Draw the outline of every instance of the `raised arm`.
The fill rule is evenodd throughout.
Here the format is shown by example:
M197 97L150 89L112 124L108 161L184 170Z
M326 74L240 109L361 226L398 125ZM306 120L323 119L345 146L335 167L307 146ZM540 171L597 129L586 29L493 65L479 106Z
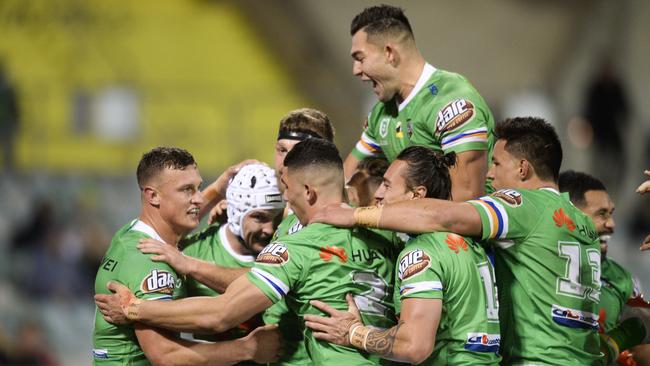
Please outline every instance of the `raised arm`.
M202 192L204 199L204 203L200 209L200 217L202 217L206 214L219 202L224 199L225 199L227 186L231 180L243 166L260 162L250 158L228 168L213 182L205 188Z
M110 295L95 295L95 301L105 320L115 324L122 324L129 321L135 321L152 326L178 331L200 333L221 333L238 325L272 305L272 301L258 288L252 284L246 276L242 276L233 282L227 289L224 294L217 297L194 297L171 301L144 301L136 298L127 287L113 282L109 283L108 288L116 294Z
M454 201L461 202L477 198L485 194L485 179L488 167L487 160L487 150L469 150L457 154L457 160L456 164L450 171L452 183L452 197Z

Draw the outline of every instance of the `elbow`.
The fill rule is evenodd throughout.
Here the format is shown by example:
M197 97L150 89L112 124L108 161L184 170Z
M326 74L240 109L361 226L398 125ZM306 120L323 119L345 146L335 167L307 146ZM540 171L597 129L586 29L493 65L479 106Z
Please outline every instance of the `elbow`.
M411 364L420 364L429 358L433 351L433 346L434 342L411 342L411 343L407 350L407 354L405 356L403 360Z
M197 325L200 331L204 333L210 334L214 334L221 333L229 329L224 326L224 320L220 314L207 314L199 320Z

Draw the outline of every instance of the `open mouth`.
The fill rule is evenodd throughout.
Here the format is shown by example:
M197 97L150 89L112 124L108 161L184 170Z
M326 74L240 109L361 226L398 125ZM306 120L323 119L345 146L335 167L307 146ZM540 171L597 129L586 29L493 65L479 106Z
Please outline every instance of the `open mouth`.
M187 211L188 215L193 216L197 218L198 218L200 210L197 206L196 208L193 208Z
M611 237L611 234L606 234L599 236L600 245L601 244L607 244Z

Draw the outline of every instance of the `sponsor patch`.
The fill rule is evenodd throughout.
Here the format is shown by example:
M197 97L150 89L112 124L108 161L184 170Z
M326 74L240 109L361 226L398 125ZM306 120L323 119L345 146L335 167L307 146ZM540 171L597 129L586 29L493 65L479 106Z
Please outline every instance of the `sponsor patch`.
M341 263L345 263L348 261L348 257L346 253L344 248L335 246L320 247L320 257L323 261L327 262L331 261L333 256L338 257Z
M520 193L514 190L510 189L503 189L493 193L492 196L500 199L504 201L504 202L512 207L516 207L522 205L522 197Z
M390 122L390 118L383 118L380 123L380 128L379 133L382 138L384 138L387 136L388 132L388 126Z
M431 93L434 96L438 94L438 89L436 85L434 84L430 84L428 87L428 89Z
M107 359L109 358L108 351L107 349L92 349L93 357L97 359Z
M414 130L413 129L413 123L411 119L407 119L407 134L409 138L411 138L413 134Z
M552 217L557 227L561 227L565 225L566 225L567 229L571 232L575 230L576 226L572 219L567 215L563 209L564 208L560 208L560 209L555 210Z
M281 202L283 201L282 196L282 194L272 194L268 195L265 195L265 203L276 203Z
M289 261L289 253L286 246L280 243L271 243L264 248L259 254L256 259L256 262L261 263L275 265L283 265Z
M553 304L551 311L552 318L555 323L571 328L588 329L597 330L599 326L598 323L599 316L589 312L568 308Z
M143 279L141 283L141 289L143 293L160 293L167 294L171 295L176 287L176 282L173 274L167 271L163 270L153 269L148 276Z
M462 236L455 234L451 233L446 236L445 241L450 250L454 251L457 255L458 254L460 250L466 251L468 250L468 246L465 240Z
M405 280L413 277L423 272L427 268L429 267L430 262L430 258L423 250L418 249L409 252L404 255L400 261L399 266L399 272L398 272L400 280Z
M436 132L440 133L453 130L461 126L472 119L475 113L473 104L469 100L463 99L456 99L445 106L438 112L438 116L436 122Z
M395 129L396 137L400 139L402 139L404 136L404 134L402 130L402 122L400 121L398 121Z
M495 353L499 351L500 343L500 334L476 333L468 333L466 343L464 347L465 349L477 352L493 352Z

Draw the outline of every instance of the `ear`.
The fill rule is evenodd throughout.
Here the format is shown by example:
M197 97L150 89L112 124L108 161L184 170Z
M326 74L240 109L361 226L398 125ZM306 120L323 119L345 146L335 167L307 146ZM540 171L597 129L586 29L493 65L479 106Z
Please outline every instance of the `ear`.
M529 179L534 175L534 171L533 167L529 162L528 160L522 159L519 163L519 167L518 174L519 178L521 181L525 181Z
M146 202L153 206L158 207L159 207L160 203L160 196L158 191L154 188L150 186L145 186L143 189L143 194L145 198Z
M387 63L388 63L393 66L396 66L399 62L399 54L394 44L389 42L390 43L386 43L384 47L384 51Z
M317 200L317 193L312 187L308 185L304 185L305 190L304 192L306 200L310 206L314 204Z
M413 194L413 199L425 198L427 193L427 188L424 186L417 186L412 190Z

